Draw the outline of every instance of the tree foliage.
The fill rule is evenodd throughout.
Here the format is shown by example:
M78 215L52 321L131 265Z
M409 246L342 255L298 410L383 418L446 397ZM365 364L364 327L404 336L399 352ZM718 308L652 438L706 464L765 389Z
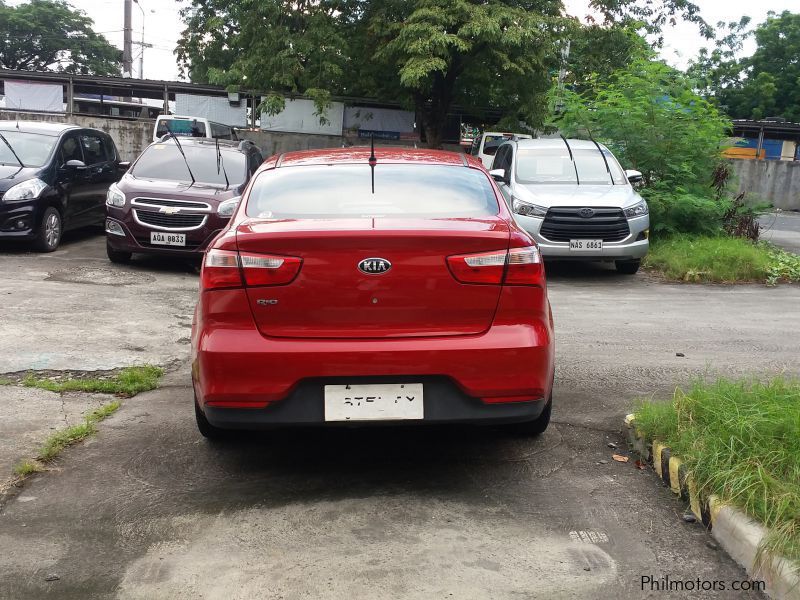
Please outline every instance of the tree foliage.
M447 115L456 105L475 115L485 108L501 115L501 122L515 130L540 127L546 116L546 95L561 64L561 53L567 39L575 39L578 53L588 56L594 44L592 59L572 65L576 78L626 65L643 42L634 32L642 23L633 18L653 17L646 30L658 32L669 15L681 15L697 20L696 7L686 0L593 0L596 8L602 7L608 19L625 19L625 26L596 25L585 32L577 21L564 15L562 0L261 0L193 0L183 13L186 27L179 42L177 57L192 80L253 89L269 93L262 108L272 115L284 108L284 95L299 93L314 98L321 118L332 95L361 96L399 102L419 114L419 123L431 147L440 145ZM600 55L604 47L613 51L607 56Z
M779 116L795 122L800 121L800 14L785 11L779 15L770 12L767 20L752 31L748 30L749 18L744 17L738 22L718 25L727 34L719 38L713 50L702 49L698 58L689 68L689 74L697 80L698 86L708 97L712 97L732 118L756 119ZM752 56L739 59L736 54L742 49L742 40L752 35L756 38L757 48Z
M641 58L630 65L613 73L608 80L593 79L589 91L582 93L566 90L559 99L563 109L554 122L565 135L589 136L609 146L626 166L643 172L645 184L687 189L697 186L708 189L714 168L720 159L721 146L726 136L730 123L712 104L694 92L690 79L659 61Z
M84 12L73 9L65 0L30 0L29 2L12 7L0 1L0 66L7 69L44 71L49 70L75 74L116 75L120 73L122 53L104 38L93 30L93 22Z

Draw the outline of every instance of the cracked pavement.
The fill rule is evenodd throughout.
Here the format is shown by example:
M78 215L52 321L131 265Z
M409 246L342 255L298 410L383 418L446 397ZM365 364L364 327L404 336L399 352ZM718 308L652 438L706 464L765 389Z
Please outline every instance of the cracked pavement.
M168 375L162 388L125 401L120 411L100 425L100 435L64 453L55 470L32 478L0 511L0 598L426 598L760 598L759 593L658 593L641 590L640 577L735 581L747 575L714 545L702 527L681 521L684 506L650 472L612 461L609 441L625 448L620 422L638 396L666 396L696 375L800 374L800 353L794 324L800 319L800 287L666 285L643 275L623 277L604 267L548 264L557 340L557 367L553 426L538 440L513 437L499 428L419 428L296 430L247 435L223 444L209 444L194 430L184 323L194 301L197 282L186 265L148 260L124 269L150 278L147 283L120 284L113 276L91 285L68 278L48 279L50 272L85 267L103 273L102 238L80 237L51 257L0 253L3 273L21 272L21 284L7 276L0 284L0 295L11 296L0 317L27 334L20 357L9 351L9 331L0 326L4 371L30 368L20 364L34 356L48 368L110 368L137 358L149 362L179 361L180 367ZM42 316L37 314L39 288L45 297L65 299ZM15 311L32 294L31 309L19 316ZM67 335L50 335L67 321Z

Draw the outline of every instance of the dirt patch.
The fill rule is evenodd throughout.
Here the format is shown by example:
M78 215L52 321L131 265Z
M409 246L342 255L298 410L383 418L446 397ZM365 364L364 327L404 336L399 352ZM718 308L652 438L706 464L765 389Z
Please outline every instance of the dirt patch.
M51 272L45 280L72 283L111 286L123 286L150 283L155 282L155 277L145 273L102 268L78 267Z

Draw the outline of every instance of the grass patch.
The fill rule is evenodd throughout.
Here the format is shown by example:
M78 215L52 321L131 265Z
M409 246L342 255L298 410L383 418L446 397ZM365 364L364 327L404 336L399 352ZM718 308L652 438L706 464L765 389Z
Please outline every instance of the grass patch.
M770 528L771 532L765 547L800 564L800 425L800 382L778 378L768 382L719 380L713 383L696 382L687 394L678 389L671 402L642 401L635 412L637 425L649 439L657 439L670 447L672 453L685 461L703 496L715 494L725 501L737 506Z
M121 405L119 401L113 401L89 413L84 417L84 421L80 423L55 432L49 436L39 450L35 459L23 459L14 467L14 473L22 479L34 473L44 471L46 464L53 461L65 448L81 441L97 432L97 424L118 410Z
M27 374L21 382L24 387L35 387L58 393L71 391L116 394L121 396L130 397L142 392L154 389L158 386L160 379L163 375L163 369L150 365L127 367L109 377L76 377L46 378L38 377L32 373Z
M719 236L699 236L677 235L665 239L653 241L649 253L644 260L644 265L659 272L669 279L690 282L715 282L720 283L759 282L774 285L780 282L800 282L800 256L784 251L766 243L755 244L744 238Z
M670 279L692 282L766 282L772 260L769 248L764 245L756 245L742 238L726 237L707 237L675 236L659 241L654 241L644 262L645 266L657 270Z
M19 477L24 478L35 473L45 470L43 465L36 460L28 459L23 459L17 463L17 464L14 468L14 473Z

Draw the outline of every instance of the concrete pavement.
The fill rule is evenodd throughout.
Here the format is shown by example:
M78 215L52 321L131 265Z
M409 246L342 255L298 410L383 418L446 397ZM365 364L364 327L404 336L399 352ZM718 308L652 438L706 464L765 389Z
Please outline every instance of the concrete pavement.
M80 238L55 257L0 255L0 270L15 264L23 283L3 279L0 294L13 297L16 309L45 285L51 298L64 299L43 316L34 311L0 311L19 331L38 332L21 341L32 357L45 339L49 364L84 370L119 365L133 357L149 362L177 361L163 388L125 401L119 412L101 424L99 436L66 452L55 471L34 477L0 512L0 598L623 598L760 598L752 592L655 592L641 587L641 577L734 582L747 575L716 548L701 527L681 522L682 507L651 473L611 460L610 442L624 446L619 423L637 396L667 396L674 387L699 374L800 373L800 354L793 325L800 317L800 286L702 286L662 284L643 275L625 278L604 267L548 265L557 336L557 372L553 426L538 440L516 438L500 429L445 428L286 431L243 436L224 444L208 444L194 429L184 337L188 331L174 315L190 315L197 281L186 266L148 262L120 270L155 280L121 286L114 276L95 284L48 278L54 270L105 269L101 238ZM87 315L78 353L72 340L48 333L75 314ZM19 370L22 361L7 349L0 354L1 371ZM14 341L0 326L0 348ZM48 327L34 329L42 317Z
M762 226L761 239L770 242L791 252L800 254L800 213L794 212L783 211L770 213L759 218L759 222Z

